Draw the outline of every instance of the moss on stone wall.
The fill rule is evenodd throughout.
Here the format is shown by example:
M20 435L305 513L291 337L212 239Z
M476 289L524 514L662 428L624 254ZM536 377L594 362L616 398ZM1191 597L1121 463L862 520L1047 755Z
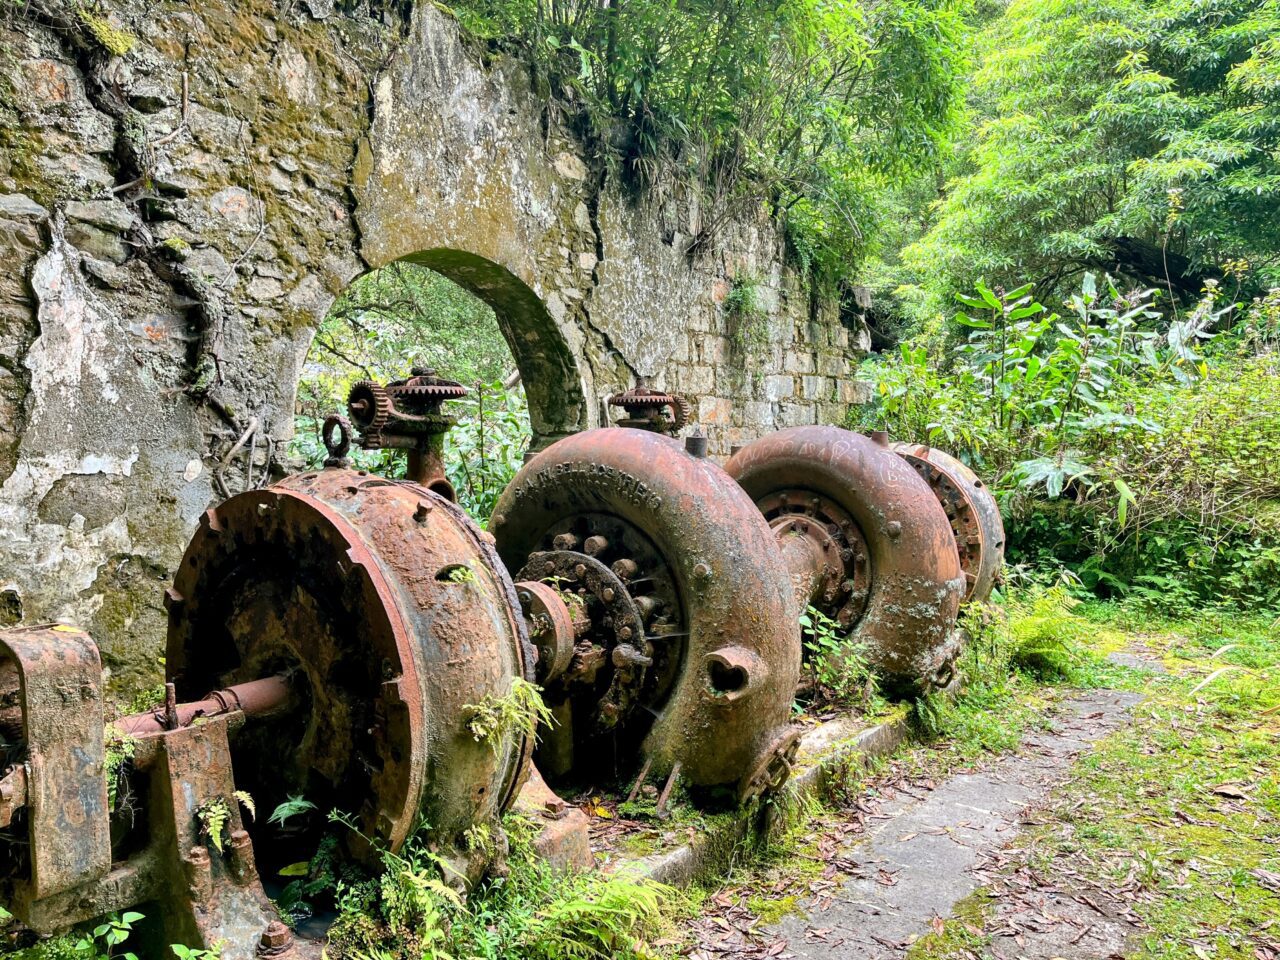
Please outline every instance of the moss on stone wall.
M77 9L77 16L88 32L102 49L113 56L123 56L133 49L137 42L136 38L127 31L113 25L107 14L82 6Z

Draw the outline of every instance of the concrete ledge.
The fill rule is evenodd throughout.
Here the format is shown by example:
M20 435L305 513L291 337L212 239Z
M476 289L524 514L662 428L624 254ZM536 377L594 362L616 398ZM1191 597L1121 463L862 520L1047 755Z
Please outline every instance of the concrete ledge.
M732 818L720 819L688 842L669 851L637 859L620 858L611 868L627 864L635 866L652 879L675 886L685 886L697 881L724 875L742 855L744 849L766 832L778 809L802 803L823 793L853 770L863 768L873 759L891 754L910 738L908 712L903 708L899 714L870 728L850 718L838 718L813 728L803 736L795 770L780 794L767 803L751 805Z

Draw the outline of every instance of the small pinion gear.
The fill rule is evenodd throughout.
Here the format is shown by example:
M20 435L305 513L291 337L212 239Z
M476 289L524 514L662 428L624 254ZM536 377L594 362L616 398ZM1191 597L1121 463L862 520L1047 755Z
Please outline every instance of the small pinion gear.
M392 402L385 388L374 381L362 380L353 384L348 395L348 412L355 425L364 433L377 433L386 425L392 414Z

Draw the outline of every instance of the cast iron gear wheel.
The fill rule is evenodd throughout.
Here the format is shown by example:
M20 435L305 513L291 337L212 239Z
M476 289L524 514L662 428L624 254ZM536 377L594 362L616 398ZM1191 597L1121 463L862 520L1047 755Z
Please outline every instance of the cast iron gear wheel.
M388 423L393 411L393 405L385 387L373 381L361 380L353 384L348 395L348 412L352 421L363 433L376 434Z
M678 395L673 395L673 402L670 406L673 414L673 432L677 432L689 423L692 415L692 409L689 402L685 397Z

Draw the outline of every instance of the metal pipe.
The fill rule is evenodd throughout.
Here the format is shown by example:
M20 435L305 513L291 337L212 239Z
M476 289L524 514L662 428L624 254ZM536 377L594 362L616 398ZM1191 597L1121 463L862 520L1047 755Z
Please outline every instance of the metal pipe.
M790 529L789 523L775 526L774 531L782 558L789 572L799 610L803 611L821 594L827 573L824 554L821 545L808 535Z
M200 701L176 706L177 727L187 727L198 718L217 716L239 710L247 716L261 715L274 711L288 702L291 687L288 680L282 674L235 685L212 693ZM115 721L114 726L127 736L143 736L170 730L162 707L150 711L125 717Z

